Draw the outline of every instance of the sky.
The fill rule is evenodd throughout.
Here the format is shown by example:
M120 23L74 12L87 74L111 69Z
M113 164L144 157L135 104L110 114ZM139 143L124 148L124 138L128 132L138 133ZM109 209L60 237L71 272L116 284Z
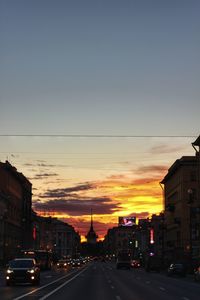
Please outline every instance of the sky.
M31 181L33 188L33 207L39 214L56 216L69 223L84 237L89 229L90 210L93 209L95 229L99 237L103 237L108 229L116 225L118 221L118 216L135 215L142 218L161 211L163 207L162 189L159 184L174 161L184 155L195 155L191 143L199 135L200 89L200 20L199 16L200 4L199 0L104 0L100 1L62 0L0 0L0 161L8 160Z

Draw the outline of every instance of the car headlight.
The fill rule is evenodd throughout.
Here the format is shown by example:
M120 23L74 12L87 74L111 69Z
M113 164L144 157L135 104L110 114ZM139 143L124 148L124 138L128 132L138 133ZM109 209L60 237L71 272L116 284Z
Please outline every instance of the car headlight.
M13 270L8 269L7 272L7 274L13 273Z
M31 269L27 271L27 272L32 274L36 272L35 271L34 269Z
M68 264L64 263L64 267L65 266Z

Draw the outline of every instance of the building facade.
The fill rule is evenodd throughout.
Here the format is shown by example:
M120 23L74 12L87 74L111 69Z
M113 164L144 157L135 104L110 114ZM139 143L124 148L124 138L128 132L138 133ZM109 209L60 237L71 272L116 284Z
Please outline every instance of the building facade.
M7 161L4 163L0 162L0 205L1 209L0 218L0 234L2 238L0 246L1 259L4 263L16 255L17 250L24 248L30 247L31 243L32 236L31 227L31 216L32 194L32 186L28 179Z
M39 216L33 211L33 220L32 224L33 232L33 244L32 248L35 249L47 250L53 253L55 257L59 258L70 257L74 257L79 255L80 249L80 237L78 233L74 229L72 226L56 218Z
M165 232L164 253L166 261L179 261L181 260L186 262L195 264L195 262L200 261L200 205L199 190L200 186L199 179L199 155L194 156L184 156L176 161L169 169L167 174L161 182L164 186L164 192L165 210L164 214Z

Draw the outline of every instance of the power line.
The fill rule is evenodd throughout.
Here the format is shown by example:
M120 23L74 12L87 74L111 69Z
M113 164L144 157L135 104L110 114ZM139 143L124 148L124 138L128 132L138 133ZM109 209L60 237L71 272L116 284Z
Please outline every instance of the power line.
M97 134L0 134L0 137L56 137L75 138L194 138L198 136L192 135L121 135L115 134L117 135Z

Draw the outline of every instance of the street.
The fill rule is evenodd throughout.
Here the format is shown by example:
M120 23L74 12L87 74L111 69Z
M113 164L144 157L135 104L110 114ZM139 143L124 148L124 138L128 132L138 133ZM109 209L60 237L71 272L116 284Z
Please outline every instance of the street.
M112 262L91 262L91 263L81 268L77 268L69 270L54 270L41 272L41 283L39 287L34 287L27 284L11 286L5 287L4 274L1 270L0 279L0 295L1 300L11 300L30 299L34 300L38 299L42 300L47 299L51 300L55 299L64 300L64 299L77 300L81 299L86 300L145 300L149 299L164 300L198 300L200 293L200 284L193 281L193 277L187 276L186 278L168 277L163 273L148 273L141 269L133 269L129 270L123 269L117 270L115 264Z

